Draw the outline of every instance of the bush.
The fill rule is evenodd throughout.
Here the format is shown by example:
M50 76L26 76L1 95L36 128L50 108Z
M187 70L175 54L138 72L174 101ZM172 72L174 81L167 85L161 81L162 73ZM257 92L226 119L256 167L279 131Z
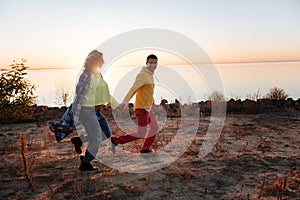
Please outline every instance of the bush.
M285 91L282 88L274 87L272 88L271 88L269 92L266 96L267 99L278 100L285 100L288 96Z
M36 97L33 93L35 89L35 85L33 85L25 78L26 72L25 72L28 66L26 66L27 59L22 59L19 61L15 61L10 65L11 69L8 71L3 72L0 76L0 122L4 123L11 122L18 122L31 121L33 113L31 107L34 103Z
M260 88L259 87L258 91L252 94L250 93L251 94L247 94L246 98L250 100L256 101L261 98Z
M225 100L224 94L222 92L218 91L214 91L208 96L208 100L210 100L214 102L224 102Z
M55 102L53 102L60 106L64 106L66 107L72 102L73 96L72 96L69 88L66 88L63 84L59 87L57 87L54 94L55 94Z

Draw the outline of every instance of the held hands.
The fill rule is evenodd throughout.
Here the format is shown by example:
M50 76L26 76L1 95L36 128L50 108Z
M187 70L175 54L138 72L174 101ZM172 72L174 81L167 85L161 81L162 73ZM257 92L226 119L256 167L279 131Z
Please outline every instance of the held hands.
M128 102L124 100L121 104L118 105L116 109L120 110L124 110L125 108L128 104Z

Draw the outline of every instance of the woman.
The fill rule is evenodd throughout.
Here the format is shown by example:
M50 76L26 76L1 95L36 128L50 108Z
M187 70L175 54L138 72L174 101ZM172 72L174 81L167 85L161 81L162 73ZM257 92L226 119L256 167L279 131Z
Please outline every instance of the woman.
M75 125L80 119L87 133L88 144L87 149L84 156L80 156L81 164L79 168L80 170L85 171L95 170L96 168L93 167L90 162L94 159L97 154L100 144L100 143L103 138L103 132L108 139L111 135L107 122L98 109L101 104L110 103L114 107L118 104L115 100L110 94L107 84L103 79L102 75L98 71L98 69L101 68L104 63L103 54L97 50L93 50L88 56L85 61L84 66L84 70L80 77L76 87L76 96L72 106L73 115L74 123ZM79 137L77 137L70 139L75 146L77 153L81 153L81 147L82 143Z

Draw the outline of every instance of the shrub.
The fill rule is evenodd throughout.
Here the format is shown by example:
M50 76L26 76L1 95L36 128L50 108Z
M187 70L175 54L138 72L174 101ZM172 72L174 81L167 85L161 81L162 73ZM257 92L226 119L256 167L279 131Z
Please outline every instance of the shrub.
M271 88L269 92L266 96L266 98L274 100L285 100L288 96L285 91L282 88L274 87L272 88Z
M61 84L61 86L57 87L55 91L55 102L53 102L60 106L64 106L67 107L72 101L73 96L71 94L70 89L69 87L65 87L66 84Z
M260 87L257 92L252 93L254 94L249 93L251 94L247 94L246 98L250 100L256 101L261 98Z
M28 121L32 120L32 111L31 107L34 103L36 97L33 93L35 89L35 85L33 85L25 78L26 72L25 72L28 67L26 64L27 60L22 58L20 61L15 61L10 65L11 69L2 73L0 76L0 122L17 122Z
M224 102L225 100L224 94L222 92L218 91L214 91L208 96L208 100L210 100L214 102Z

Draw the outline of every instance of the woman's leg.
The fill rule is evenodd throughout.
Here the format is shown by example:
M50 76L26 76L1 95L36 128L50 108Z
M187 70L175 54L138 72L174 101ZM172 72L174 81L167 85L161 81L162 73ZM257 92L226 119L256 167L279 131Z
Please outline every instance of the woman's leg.
M101 138L104 140L111 137L111 132L108 124L107 121L100 111L101 110L96 110L96 113L98 121L104 134L105 138Z
M72 137L71 140L72 143L74 144L76 153L81 154L82 152L81 148L83 143L82 142L80 138L81 137L75 136L77 137Z
M99 147L102 139L102 131L100 126L94 109L92 108L88 108L82 107L81 110L80 116L80 120L82 123L88 135L88 143L87 150L84 157L83 157L82 161L87 162L89 162L95 158L98 152Z
M111 137L111 132L108 124L106 120L99 110L96 110L97 119L99 123L102 130L102 140L103 140L107 139ZM81 154L82 152L81 148L83 143L82 142L80 137L76 136L71 138L71 142L74 144L76 153Z

